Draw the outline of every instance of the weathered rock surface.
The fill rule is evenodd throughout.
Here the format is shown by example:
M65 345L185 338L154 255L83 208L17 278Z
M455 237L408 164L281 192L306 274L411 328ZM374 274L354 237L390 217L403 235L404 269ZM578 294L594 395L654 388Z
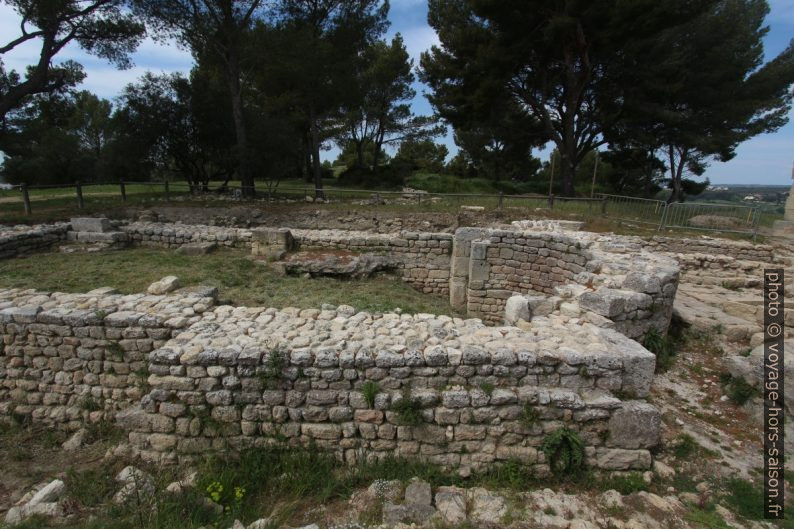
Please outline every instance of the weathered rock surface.
M161 295L166 294L175 290L180 287L179 279L175 276L167 276L150 285L147 290L147 293L153 295Z

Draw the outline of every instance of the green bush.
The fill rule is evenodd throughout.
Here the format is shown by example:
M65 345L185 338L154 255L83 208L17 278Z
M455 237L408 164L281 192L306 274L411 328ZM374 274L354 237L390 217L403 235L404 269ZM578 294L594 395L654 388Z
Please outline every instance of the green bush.
M584 468L585 460L584 443L576 432L563 427L556 430L546 436L541 446L541 450L545 455L551 470L554 474L561 475L575 475Z
M404 396L403 398L392 403L391 410L396 413L400 422L404 425L416 426L422 423L421 406L419 401L408 396Z
M688 459L696 453L700 447L693 437L690 435L685 433L678 436L678 442L674 445L673 454L676 458L681 460Z
M645 335L641 344L656 356L656 372L663 372L668 370L672 366L676 352L673 341L670 337L664 336L654 329L650 329Z
M363 397L369 408L374 408L375 400L376 396L380 391L380 387L377 382L373 381L368 381L363 384L361 389Z
M740 406L745 404L752 398L759 394L758 389L749 383L742 377L734 377L727 373L720 375L720 381L723 389L731 402Z
M339 175L338 182L340 186L364 189L381 189L398 188L404 185L405 179L407 175L403 168L394 165L380 166L376 172L367 167L363 167L354 165L348 168Z
M627 495L636 492L648 490L648 485L643 478L642 474L638 472L631 472L623 474L619 474L605 480L604 485L604 490L614 489L623 495Z

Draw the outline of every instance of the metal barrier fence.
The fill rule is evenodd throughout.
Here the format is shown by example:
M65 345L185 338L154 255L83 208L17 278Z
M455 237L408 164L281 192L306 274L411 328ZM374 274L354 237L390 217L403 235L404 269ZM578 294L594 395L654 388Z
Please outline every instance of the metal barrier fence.
M661 224L666 205L664 201L616 195L604 194L596 195L606 200L606 206L603 214L608 217L640 223L661 226Z
M672 203L667 205L660 229L671 228L681 228L705 231L718 231L723 232L756 235L758 227L759 207L721 204L697 203Z
M759 206L701 203L676 203L668 204L664 201L608 194L598 194L593 198L574 197L534 194L509 195L502 193L433 193L416 190L395 191L336 188L324 188L321 196L330 201L353 202L363 205L378 205L388 200L392 203L421 206L425 209L451 210L466 206L488 209L505 209L542 210L593 217L604 217L657 227L657 229L682 229L756 235L761 214ZM73 198L78 208L83 208L85 203L84 190L86 196L115 196L126 202L129 190L140 196L163 196L167 200L173 195L199 192L185 182L154 181L144 182L123 181L109 184L84 184L37 186L15 186L0 193L5 198L14 195L20 198L26 214L32 214L30 191L47 190L38 196L37 200ZM271 201L300 201L307 197L313 200L316 193L314 186L292 187L270 186L256 192L256 196ZM238 185L226 185L215 191L229 193L242 197L244 189ZM64 189L64 194L57 193L57 189Z
M760 207L728 204L696 203L668 203L657 200L612 195L600 194L608 202L603 212L607 217L644 224L657 226L660 231L666 229L682 229L743 234L757 236L760 216Z

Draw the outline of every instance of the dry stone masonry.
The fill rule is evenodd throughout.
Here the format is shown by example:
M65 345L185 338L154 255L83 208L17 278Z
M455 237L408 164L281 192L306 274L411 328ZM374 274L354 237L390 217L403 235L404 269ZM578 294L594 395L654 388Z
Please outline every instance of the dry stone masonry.
M230 227L75 219L70 224L8 229L0 234L0 257L13 257L67 241L95 244L167 247L195 256L216 247L250 248L254 258L311 275L312 266L300 266L302 256L349 255L390 271L421 291L444 296L473 319L421 314L369 314L344 305L332 310L216 306L216 292L210 288L183 289L175 276L153 283L147 294L122 295L105 288L82 294L45 293L18 289L0 290L0 414L16 414L72 431L109 416L129 431L129 445L144 458L167 463L196 457L206 452L267 443L318 444L348 461L393 454L430 459L451 467L478 469L516 457L546 473L549 464L539 447L546 435L564 426L583 438L589 465L605 469L645 469L651 465L651 451L659 442L659 412L646 401L656 358L636 342L651 330L664 334L669 324L681 273L695 277L709 269L753 272L773 248L703 238L687 242L659 237L648 239L578 232L576 223L523 222L497 229L460 228L453 234L400 231L394 233Z
M480 469L494 462L518 457L546 472L545 461L538 449L545 434L565 424L579 432L587 446L587 454L592 466L611 469L647 468L651 461L649 449L659 443L659 415L654 407L642 401L620 401L611 392L646 397L656 363L653 354L617 332L585 324L539 324L526 331L513 327L487 327L480 321L428 315L369 314L344 306L331 310L270 309L222 306L203 314L202 319L149 355L149 394L117 418L130 432L130 442L146 458L163 461L252 444L280 442L307 444L312 442L352 462L361 457L396 455L422 457L453 467ZM413 416L401 411L400 400L410 402ZM366 386L376 387L367 398Z
M139 401L145 391L149 353L165 344L175 333L200 319L200 314L214 305L215 290L208 288L186 290L175 296L121 295L104 287L84 294L43 293L32 290L0 290L0 327L3 341L0 347L0 414L12 414L72 430Z

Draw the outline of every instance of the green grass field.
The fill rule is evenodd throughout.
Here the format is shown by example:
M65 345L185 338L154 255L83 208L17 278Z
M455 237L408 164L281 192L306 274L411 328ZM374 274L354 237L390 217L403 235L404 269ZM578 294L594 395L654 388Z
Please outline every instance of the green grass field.
M317 308L324 303L353 305L358 310L384 312L399 308L409 313L453 314L448 300L418 292L397 278L385 276L364 280L340 280L328 278L307 279L278 275L265 265L255 262L242 250L221 249L207 256L188 257L177 254L172 250L138 248L129 250L84 254L38 253L15 259L0 261L0 287L34 288L45 291L83 292L102 286L114 287L125 293L144 292L149 284L167 275L177 275L183 286L203 284L218 287L221 301L238 305L251 306Z

